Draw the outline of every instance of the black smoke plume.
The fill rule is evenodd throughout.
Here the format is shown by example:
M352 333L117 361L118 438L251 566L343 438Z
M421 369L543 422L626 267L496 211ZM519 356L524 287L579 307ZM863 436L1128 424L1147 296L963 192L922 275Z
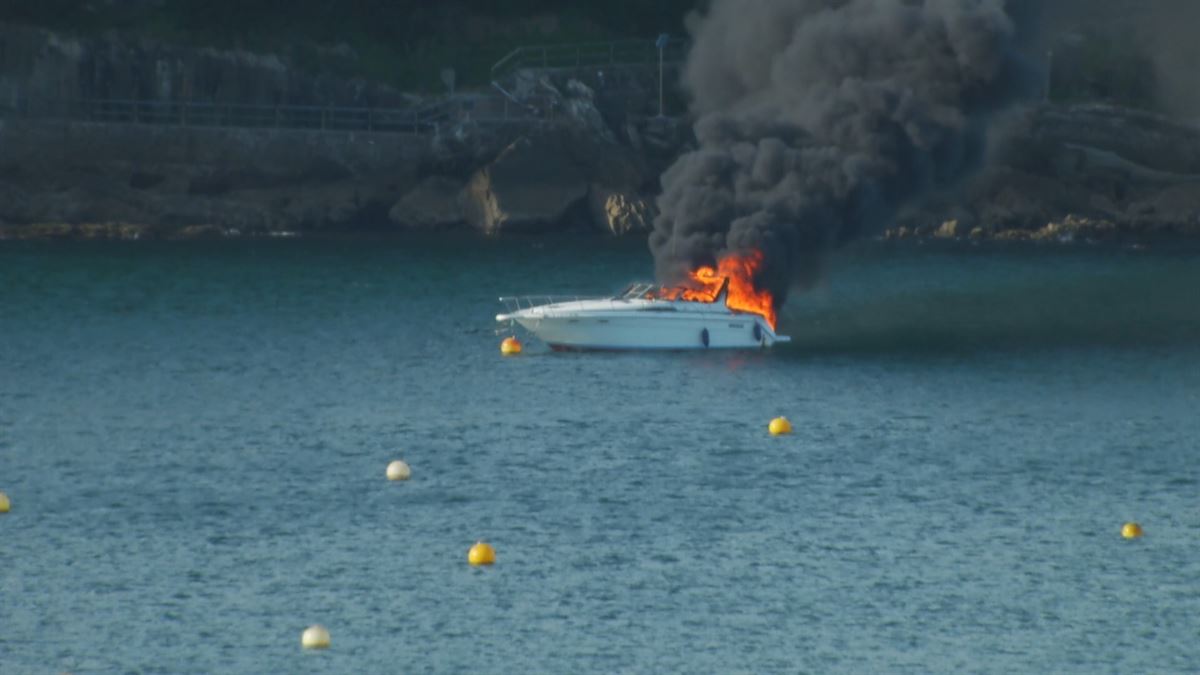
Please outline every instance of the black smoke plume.
M883 226L899 205L929 189L953 182L980 162L988 115L998 109L1011 90L1014 27L1001 0L713 0L705 14L688 17L693 46L682 79L691 97L698 148L680 157L663 175L658 217L650 241L660 280L675 283L687 269L714 262L724 254L760 250L765 258L755 285L770 290L781 305L790 287L813 280L825 252L868 228Z

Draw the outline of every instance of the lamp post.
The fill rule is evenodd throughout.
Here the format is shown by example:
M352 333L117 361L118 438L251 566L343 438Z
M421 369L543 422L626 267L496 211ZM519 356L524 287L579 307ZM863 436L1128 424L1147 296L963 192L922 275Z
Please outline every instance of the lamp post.
M659 53L659 118L664 117L664 76L664 52L669 40L668 34L664 33L659 35L655 43Z

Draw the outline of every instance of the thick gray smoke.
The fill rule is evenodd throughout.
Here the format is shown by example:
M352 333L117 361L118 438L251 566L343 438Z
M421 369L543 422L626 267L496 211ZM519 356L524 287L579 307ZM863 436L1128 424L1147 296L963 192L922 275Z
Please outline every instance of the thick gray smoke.
M1200 44L1195 35L1200 22L1200 3L1195 0L1148 0L1142 4L1146 13L1145 21L1140 22L1141 34L1156 70L1156 96L1164 109L1176 114L1193 118L1200 116L1200 80L1197 76L1197 65L1200 61Z
M1060 51L1074 39L1089 38L1096 41L1086 49L1109 49L1117 52L1116 58L1127 60L1146 59L1150 62L1152 81L1145 84L1152 89L1155 105L1162 111L1192 119L1200 117L1200 80L1196 73L1200 57L1200 40L1196 40L1196 30L1200 23L1200 0L1011 0L1020 14L1027 45L1037 50L1036 56L1042 58L1051 50Z
M684 84L692 97L698 148L682 157L663 175L660 211L650 241L660 279L671 283L695 265L710 264L724 254L760 250L765 255L757 286L771 290L780 305L791 286L811 280L825 251L866 228L884 225L898 205L930 188L952 182L978 163L987 114L996 110L1004 96L1014 28L1001 0L713 0L707 14L690 17L689 26L694 42L684 74Z

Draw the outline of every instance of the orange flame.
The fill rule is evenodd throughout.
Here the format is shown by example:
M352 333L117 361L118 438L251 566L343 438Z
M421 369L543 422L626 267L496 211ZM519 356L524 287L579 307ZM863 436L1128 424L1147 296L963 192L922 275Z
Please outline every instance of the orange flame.
M730 280L725 304L730 310L752 313L762 316L774 331L776 324L776 315L773 296L767 291L758 289L754 286L753 279L761 265L763 257L761 252L753 251L742 255L730 254L719 260L717 268L702 266L690 272L688 285L683 287L659 289L653 296L668 300L683 300L714 303L725 279Z

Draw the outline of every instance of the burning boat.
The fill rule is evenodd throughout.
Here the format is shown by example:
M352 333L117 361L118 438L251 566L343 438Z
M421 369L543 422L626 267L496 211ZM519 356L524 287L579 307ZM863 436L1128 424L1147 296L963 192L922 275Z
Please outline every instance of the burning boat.
M773 299L768 293L754 288L751 278L759 260L757 256L731 256L722 259L717 268L703 267L691 272L685 285L666 289L647 283L632 284L614 297L586 299L527 296L499 298L510 310L496 316L496 321L520 324L555 350L584 349L685 349L766 347L791 339L775 333L776 315Z

